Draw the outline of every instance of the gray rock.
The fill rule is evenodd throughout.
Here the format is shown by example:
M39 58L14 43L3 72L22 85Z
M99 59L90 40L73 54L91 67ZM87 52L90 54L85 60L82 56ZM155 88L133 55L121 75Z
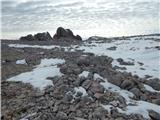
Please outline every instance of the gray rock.
M141 93L139 89L134 87L135 88L130 89L130 90L138 99L140 97Z
M146 83L147 84L152 87L152 88L156 90L160 90L160 80L158 79L153 79L151 80L147 80L145 81Z
M90 89L94 94L99 93L104 93L104 89L105 90L103 86L100 84L96 82L93 82L90 88Z
M44 32L42 33L38 33L34 35L34 36L30 34L26 36L20 38L20 40L25 41L52 41L53 40L49 33L48 32Z
M89 89L92 83L92 81L90 80L86 80L82 83L82 87L86 89L87 91Z
M106 49L110 50L116 50L117 47L116 46L114 46Z
M73 74L77 75L81 73L82 71L82 69L75 64L70 64L72 65L63 64L65 65L61 65L60 68L60 72L64 74Z
M40 58L38 56L34 55L29 55L31 56L27 56L25 60L27 61L25 62L29 65L36 65L40 64Z
M110 112L112 117L112 118L116 118L119 117L120 113L117 112L119 111L115 108L112 108Z
M79 35L75 36L74 36L73 32L69 29L65 29L61 27L60 27L58 28L57 29L56 33L53 37L54 39L68 38L67 42L68 41L70 40L68 39L79 40L77 41L82 41L82 39ZM65 39L63 39L63 40L64 40Z
M52 38L48 32L43 32L45 33L38 33L34 35L35 40L42 41L52 41L53 39Z
M152 102L158 105L160 105L160 98L158 99L156 99L152 100Z
M77 60L77 65L80 66L89 66L90 64L90 60L88 56L80 56Z
M113 84L118 85L116 86L120 86L123 81L124 78L122 74L120 73L116 73L118 74L115 74L108 76L108 81L112 83Z
M61 111L59 111L56 116L57 120L68 120L68 118L67 114Z
M62 99L63 103L70 103L72 101L73 97L71 94L66 94L63 99L63 101Z
M160 120L160 114L152 110L149 111L149 117L150 115L151 119L156 120Z
M129 89L133 88L134 84L131 80L124 80L121 85L121 88L129 90Z
M105 108L99 107L98 108L97 107L93 113L92 112L92 117L89 119L98 120L103 120L107 117L105 116L108 112L104 109Z
M25 41L25 40L30 41L34 41L35 39L33 35L30 34L26 36L20 38L20 40Z
M127 61L127 62L122 59L123 58L118 58L117 61L118 61L120 65L134 65L134 63L129 61Z

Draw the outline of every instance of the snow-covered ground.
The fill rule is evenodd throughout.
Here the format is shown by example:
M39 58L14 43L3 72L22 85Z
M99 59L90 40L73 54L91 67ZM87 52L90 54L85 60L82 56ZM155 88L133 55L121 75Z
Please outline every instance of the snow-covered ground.
M7 46L17 48L36 48L45 49L49 49L62 48L66 51L71 52L75 50L72 48L76 46L71 45L70 47L66 47L57 45L34 45L20 44L10 44Z
M158 49L159 48L155 48L156 46L158 47L159 46L160 48L160 40L158 41L159 40L154 41L153 38L159 39L159 36L144 36L140 37L134 37L127 40L115 40L111 42L102 42L102 41L98 39L98 40L87 42L89 41L85 41L83 45L80 46L76 45L71 45L71 47L65 47L54 45L48 45L43 46L38 45L34 45L14 44L10 44L9 47L23 48L25 47L38 48L47 49L62 48L69 52L72 51L72 52L76 50L84 50L84 52L89 52L94 53L94 54L99 56L104 55L112 57L114 60L112 63L113 66L125 67L127 69L125 70L118 70L124 72L125 71L130 72L134 75L138 75L138 76L143 78L144 77L147 75L152 77L153 78L160 78L160 73L159 75L160 66L159 68L160 62L160 53ZM120 65L117 61L118 58L122 58L125 61L133 62L135 64L133 65ZM115 50L108 49L111 47L115 47Z
M42 59L40 64L36 66L35 67L32 71L19 74L19 75L9 78L8 81L21 81L25 83L29 83L35 87L41 89L39 90L43 90L46 86L51 85L53 85L52 81L47 79L47 77L61 76L62 74L57 66L57 64L61 64L65 62L65 60L61 59Z
M126 67L126 70L120 70L130 72L135 75L135 74L142 78L146 75L152 76L154 78L160 78L160 73L159 75L160 66L159 68L160 62L160 53L156 46L160 46L160 41L148 40L146 40L142 38L138 40L136 38L132 38L128 40L114 40L113 42L107 43L101 43L99 39L98 43L95 41L87 43L89 42L87 42L83 45L85 46L81 46L77 49L82 50L84 50L84 52L89 52L94 53L94 54L99 56L104 55L112 57L114 60L112 64L113 66ZM135 64L133 65L120 65L117 61L118 58L122 58L125 61L133 62ZM114 50L109 50L110 47L116 47L116 49Z
M121 110L123 109L117 107L119 112L127 114L127 115L132 114L141 114L143 117L148 118L149 118L148 111L148 110L152 110L155 111L160 114L160 106L155 104L144 101L133 100L132 97L133 99L134 94L126 90L124 90L117 86L107 81L107 79L105 79L103 78L103 80L106 82L102 82L99 84L103 85L105 89L110 91L113 92L117 93L124 98L125 98L127 106L125 110ZM104 108L110 111L111 107L114 107L111 105L102 105ZM96 78L95 81L98 78L102 79L102 78L101 76L96 74Z
M160 56L159 48L160 44L160 41L155 41L151 39L148 37L136 37L125 40L115 40L111 42L102 42L101 40L97 41L89 41L91 42L86 41L80 46L75 45L75 46L67 47L55 46L53 45L47 46L31 45L13 44L8 45L11 47L21 48L28 47L36 48L51 49L58 47L59 48L65 48L65 51L71 52L69 51L83 50L83 52L89 52L93 53L98 56L105 55L105 56L109 56L113 58L112 66L126 67L126 70L120 70L121 72L125 71L133 73L131 74L136 74L141 77L145 77L145 75L148 75L153 77L154 78L160 78L160 73L159 75L160 67L159 69L160 60L159 62ZM33 86L41 89L42 91L46 86L51 85L53 85L52 81L47 79L47 77L62 76L62 74L57 66L57 64L61 64L65 62L65 60L61 59L42 59L40 65L35 66L35 67L32 71L19 74L19 75L12 77L7 80L12 81L21 81L25 83L29 83L33 85ZM117 93L125 99L127 105L125 109L122 109L118 107L117 108L120 113L128 114L127 115L135 113L136 114L141 114L144 118L149 118L148 111L148 110L152 110L155 111L160 114L160 106L152 103L140 100L135 100L133 99L134 95L132 92L122 89L120 87L108 82L107 78L104 78L98 74L94 74L94 80L99 79L103 79L104 82L99 83L106 89L106 90ZM74 97L78 92L82 92L82 96L88 96L87 92L83 87L79 86L74 88L75 92ZM125 61L135 63L132 65L120 65L120 63L116 59L121 58ZM153 92L160 92L160 91L155 90L150 86L144 84L144 88L148 91ZM84 71L78 76L81 77L88 77L89 73L88 71ZM110 105L102 105L103 107L109 111L110 111L111 107L113 107L112 104L108 104ZM19 64L24 63L24 60L20 60L16 62ZM109 49L112 47L114 49Z
M27 64L25 59L21 59L23 60L18 60L17 59L16 64Z

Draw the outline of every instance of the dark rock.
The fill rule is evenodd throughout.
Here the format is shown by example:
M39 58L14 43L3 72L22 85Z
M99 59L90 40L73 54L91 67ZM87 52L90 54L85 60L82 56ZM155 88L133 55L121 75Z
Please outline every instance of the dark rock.
M49 41L53 40L49 33L47 32L43 32L45 33L38 33L34 35L35 40L42 41Z
M99 93L104 93L104 89L105 90L103 86L100 84L96 82L93 82L90 88L90 89L94 94Z
M104 120L106 118L105 114L106 116L107 112L104 108L100 107L98 107L98 109L97 107L93 113L92 112L92 117L89 119L98 120Z
M121 114L117 112L119 111L115 108L112 108L110 112L112 117L115 118L119 117L120 115Z
M77 86L81 86L84 81L85 81L85 77L80 77L79 79L79 76L75 82L76 87Z
M20 40L25 41L25 40L30 41L34 41L35 39L33 35L30 34L26 36L20 38Z
M82 87L86 89L87 91L89 89L92 83L91 80L86 80L82 83Z
M76 34L75 39L76 39L80 41L82 41L82 40L81 36L77 35Z
M139 89L134 87L134 89L133 87L130 91L138 98L140 97L140 93L141 93Z
M114 46L106 49L110 50L116 50L117 47L116 46Z
M70 103L72 101L73 97L71 94L66 94L63 99L63 103Z
M153 89L158 90L160 91L160 80L158 79L154 79L150 80L147 80L145 81L147 85L151 86Z
M105 94L103 95L98 99L100 103L104 104L105 105L110 104L108 103L112 101L116 98L115 97L112 93L108 92L105 92L107 93L103 93Z
M114 75L111 74L111 75L107 77L108 81L115 85L120 86L123 81L124 77L121 73L118 73Z
M156 49L160 50L160 46L155 46Z
M156 99L152 100L152 102L158 105L160 105L160 98L158 99Z
M77 60L77 65L80 66L89 66L90 62L90 60L88 56L80 56Z
M133 88L134 84L131 80L124 80L121 85L121 88L129 90L129 89Z
M152 120L160 120L160 114L152 110L149 111L149 116L150 116Z
M20 38L20 40L25 41L49 41L53 40L49 33L48 32L44 32L42 33L38 33L34 35L34 36L30 34L26 36Z
M123 58L118 58L117 61L118 61L120 65L134 65L134 63L129 61L127 61L127 62L122 59Z
M29 55L31 56L27 56L25 60L27 61L25 62L29 65L36 65L40 64L40 58L38 56L34 55Z
M84 94L83 93L78 91L76 94L76 97L80 97Z
M56 33L53 38L55 39L68 38L68 40L65 41L69 41L69 39L81 41L82 41L82 39L79 35L75 36L74 36L73 32L69 29L64 29L63 27L59 27L59 29L58 27Z
M126 67L120 67L116 65L117 66L112 67L115 69L124 70L126 70Z
M62 72L64 74L73 74L77 75L81 73L82 71L82 69L75 64L69 64L71 65L64 64L60 66L60 72Z
M117 96L117 100L120 102L120 106L124 106L123 107L126 105L126 101L124 97L120 96Z

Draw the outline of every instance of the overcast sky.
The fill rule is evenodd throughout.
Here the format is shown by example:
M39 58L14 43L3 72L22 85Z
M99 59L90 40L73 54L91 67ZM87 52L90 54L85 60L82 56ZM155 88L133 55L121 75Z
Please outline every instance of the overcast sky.
M48 31L53 34L57 27L61 26L63 27L72 29L83 36L88 37L91 35L110 36L119 36L123 35L140 34L157 33L160 31L158 30L159 26L158 24L160 18L158 14L160 10L158 9L160 4L158 0L2 0L2 32L3 38L17 38L21 36L26 34L39 32Z

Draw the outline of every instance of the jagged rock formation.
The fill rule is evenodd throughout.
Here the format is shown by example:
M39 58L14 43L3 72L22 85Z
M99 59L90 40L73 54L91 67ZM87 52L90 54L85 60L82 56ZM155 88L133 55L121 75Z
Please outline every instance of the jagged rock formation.
M49 33L50 32L44 32L42 33L38 33L34 35L34 36L30 34L26 36L20 38L20 40L33 41L52 41L53 40Z
M55 39L64 39L65 37L65 41L67 38L67 41L71 40L75 40L82 41L82 40L81 36L77 35L75 36L71 30L69 29L65 29L62 27L58 27L60 28L57 28L56 34L52 37Z

